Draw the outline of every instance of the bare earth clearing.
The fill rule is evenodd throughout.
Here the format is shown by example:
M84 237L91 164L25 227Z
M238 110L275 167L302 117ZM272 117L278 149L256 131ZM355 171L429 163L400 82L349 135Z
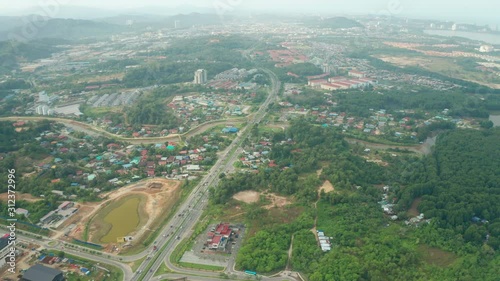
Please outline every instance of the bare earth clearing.
M260 193L255 191L243 191L238 193L233 196L234 199L249 204L258 202L260 198Z
M276 207L281 208L291 203L289 199L285 197L279 196L272 193L262 193L254 191L243 191L234 195L233 198L236 200L249 204L258 202L260 200L260 196L261 194L265 195L266 199L270 201L271 203L265 206L264 207L264 208L269 209Z
M334 187L330 181L326 180L320 188L319 192L324 191L326 193L328 193L334 191Z
M180 197L180 188L181 182L159 178L141 181L101 195L104 201L97 203L82 203L79 212L71 219L64 223L61 229L75 222L76 226L70 234L70 238L82 239L86 227L90 219L94 218L99 221L103 216L99 214L107 205L126 196L135 195L146 196L146 201L141 210L147 217L147 221L129 235L134 237L134 240L139 240L146 237L145 235L150 231L154 231L156 224L160 222L162 218L168 215L172 207ZM99 230L91 226L88 232L88 241L93 241ZM156 183L155 188L150 188L151 183Z

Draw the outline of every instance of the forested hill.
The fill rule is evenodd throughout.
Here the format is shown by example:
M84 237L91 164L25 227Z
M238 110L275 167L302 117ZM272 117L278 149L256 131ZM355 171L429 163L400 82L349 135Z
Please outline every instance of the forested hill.
M236 259L236 268L266 273L283 270L287 263L287 255L293 240L293 252L290 262L292 269L305 274L312 281L349 280L482 280L497 281L500 274L500 180L500 130L454 130L440 134L432 154L424 157L409 153L378 151L367 154L362 146L348 146L336 128L325 128L309 124L304 118L291 121L291 127L284 132L277 132L267 136L261 134L257 125L252 130L252 136L267 137L273 144L269 155L276 167L260 167L256 173L241 173L224 177L218 187L210 189L212 202L224 209L239 203L231 199L238 191L249 190L279 194L296 202L290 206L268 210L258 203L241 207L248 210L244 220L251 230L258 229L257 233L248 235ZM331 238L332 250L323 254L311 229L321 230ZM302 209L301 214L280 223L275 216L275 212ZM318 188L327 179L334 187L334 191L318 193ZM393 203L394 213L386 214L380 205ZM378 157L386 164L378 165L366 159L368 155ZM424 219L415 220L420 213L424 214ZM321 175L317 176L316 171L321 168ZM387 191L382 191L384 186L388 186Z
M440 227L454 229L468 242L479 245L485 242L496 250L500 250L500 129L494 129L485 131L469 130L457 130L444 133L439 136L433 155L426 160L426 169L417 171L415 176L425 180L408 188L402 192L400 204L408 207L412 200L422 195L422 201L419 206L419 210L427 216L436 219Z
M74 39L79 39L87 37L98 38L106 37L121 32L127 31L127 27L100 22L86 20L64 19L56 19L36 18L32 23L36 32L29 33L26 36L26 30L30 31L33 27L29 25L15 26L13 28L5 30L0 30L0 41L5 40L28 41L45 38Z
M5 42L0 41L0 74L4 74L9 73L14 69L18 68L19 61L30 61L43 58L50 57L51 54L59 49L54 46L54 44L47 42L43 40L38 40L27 43L4 41Z
M435 155L436 162L438 170L438 175L441 181L463 186L474 191L483 187L492 189L496 189L500 188L500 129L481 131L472 130L460 131L451 131L444 134L438 139Z
M408 208L413 200L421 196L423 197L418 209L428 217L434 218L438 226L447 229L452 229L466 241L479 246L486 243L496 250L500 250L500 196L500 130L493 129L484 131L468 130L458 130L442 133L439 137L433 155L425 159L425 167L415 171L414 176L416 183L401 191L399 205L402 210Z

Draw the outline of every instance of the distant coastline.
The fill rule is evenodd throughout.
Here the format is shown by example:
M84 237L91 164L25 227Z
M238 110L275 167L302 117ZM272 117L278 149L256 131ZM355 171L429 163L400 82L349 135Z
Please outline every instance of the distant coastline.
M481 41L485 42L489 44L498 45L500 45L500 33L484 33L474 32L462 31L442 30L424 30L424 33L430 35L434 35L450 37L461 37L473 40Z

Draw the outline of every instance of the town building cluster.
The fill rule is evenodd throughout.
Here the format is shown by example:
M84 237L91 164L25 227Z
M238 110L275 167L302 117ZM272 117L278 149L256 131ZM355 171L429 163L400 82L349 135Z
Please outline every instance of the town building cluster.
M229 240L230 240L232 234L232 230L229 223L221 223L211 228L209 232L207 234L206 246L211 250L218 251L223 251L225 250Z
M325 236L324 232L321 230L317 230L317 234L319 242L321 249L323 252L327 252L331 250L331 246L330 237Z
M362 72L351 70L348 75L352 78L339 76L335 77L327 77L330 75L326 74L312 77L308 77L308 86L317 89L321 89L331 91L353 89L364 88L377 84L377 80L370 78L366 78L366 74Z

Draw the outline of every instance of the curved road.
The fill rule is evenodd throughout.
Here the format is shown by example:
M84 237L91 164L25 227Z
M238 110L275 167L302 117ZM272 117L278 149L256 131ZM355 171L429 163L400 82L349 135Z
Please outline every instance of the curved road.
M189 276L190 280L199 280L203 281L214 280L220 280L219 273L200 271L193 269L180 268L170 262L170 257L181 241L190 237L208 202L208 190L210 186L217 186L220 173L231 171L240 151L242 142L248 135L253 124L260 123L265 116L269 106L277 96L281 85L274 73L266 69L262 70L272 78L272 89L268 97L256 113L249 117L250 121L241 131L229 147L223 152L221 157L205 177L187 198L174 215L170 222L164 226L154 244L158 250L154 251L153 246L137 254L126 256L104 253L100 255L95 255L84 252L84 247L72 245L73 248L64 247L65 252L85 258L116 266L124 272L124 280L128 281L151 280L161 280L165 277L184 277ZM110 133L77 121L59 118L45 117L7 117L0 120L40 120L45 119L86 128L103 135L117 137ZM46 237L39 240L45 248L60 250L65 243ZM132 141L146 143L146 141L157 142L180 137L176 135L167 137L142 139L130 139L119 137L123 141ZM225 272L240 279L248 279L248 275L234 270L234 258ZM168 267L177 273L169 274L154 278L154 274L165 261ZM134 274L129 266L122 262L132 262L147 256ZM268 277L263 276L262 280L298 280L290 276L278 277ZM222 122L236 122L229 120L216 122L215 126ZM55 247L48 244L52 241L57 242ZM190 131L201 130L196 128ZM34 238L23 237L29 240Z
M243 141L248 135L253 124L260 123L266 114L270 103L274 101L278 94L280 87L280 83L274 73L265 69L272 79L272 89L267 99L261 106L250 122L241 131L219 160L212 168L206 177L199 184L181 207L178 215L174 218L184 218L180 221L174 219L167 228L173 229L171 233L171 237L160 242L158 247L161 251L151 260L145 260L138 270L132 281L146 280L144 281L154 280L154 274L165 261L169 268L177 273L185 274L190 276L198 276L196 280L215 280L213 278L220 278L218 272L203 272L193 269L179 268L170 261L170 257L181 241L190 237L196 224L208 203L208 190L210 186L216 186L219 181L218 175L231 169L238 156L238 149ZM241 272L236 272L230 265L226 271L239 279L245 279L249 277ZM286 276L272 278L263 276L263 280L297 280L294 278Z
M40 116L11 116L9 117L0 117L0 121L37 121L46 120L58 122L72 128L76 127L81 130L89 134L95 134L114 139L131 143L132 144L155 144L160 142L177 141L181 138L187 138L202 133L208 129L223 124L230 125L247 121L246 117L219 120L207 122L200 125L183 134L174 134L163 137L154 137L132 138L125 137L111 133L99 127L78 121L64 118Z

